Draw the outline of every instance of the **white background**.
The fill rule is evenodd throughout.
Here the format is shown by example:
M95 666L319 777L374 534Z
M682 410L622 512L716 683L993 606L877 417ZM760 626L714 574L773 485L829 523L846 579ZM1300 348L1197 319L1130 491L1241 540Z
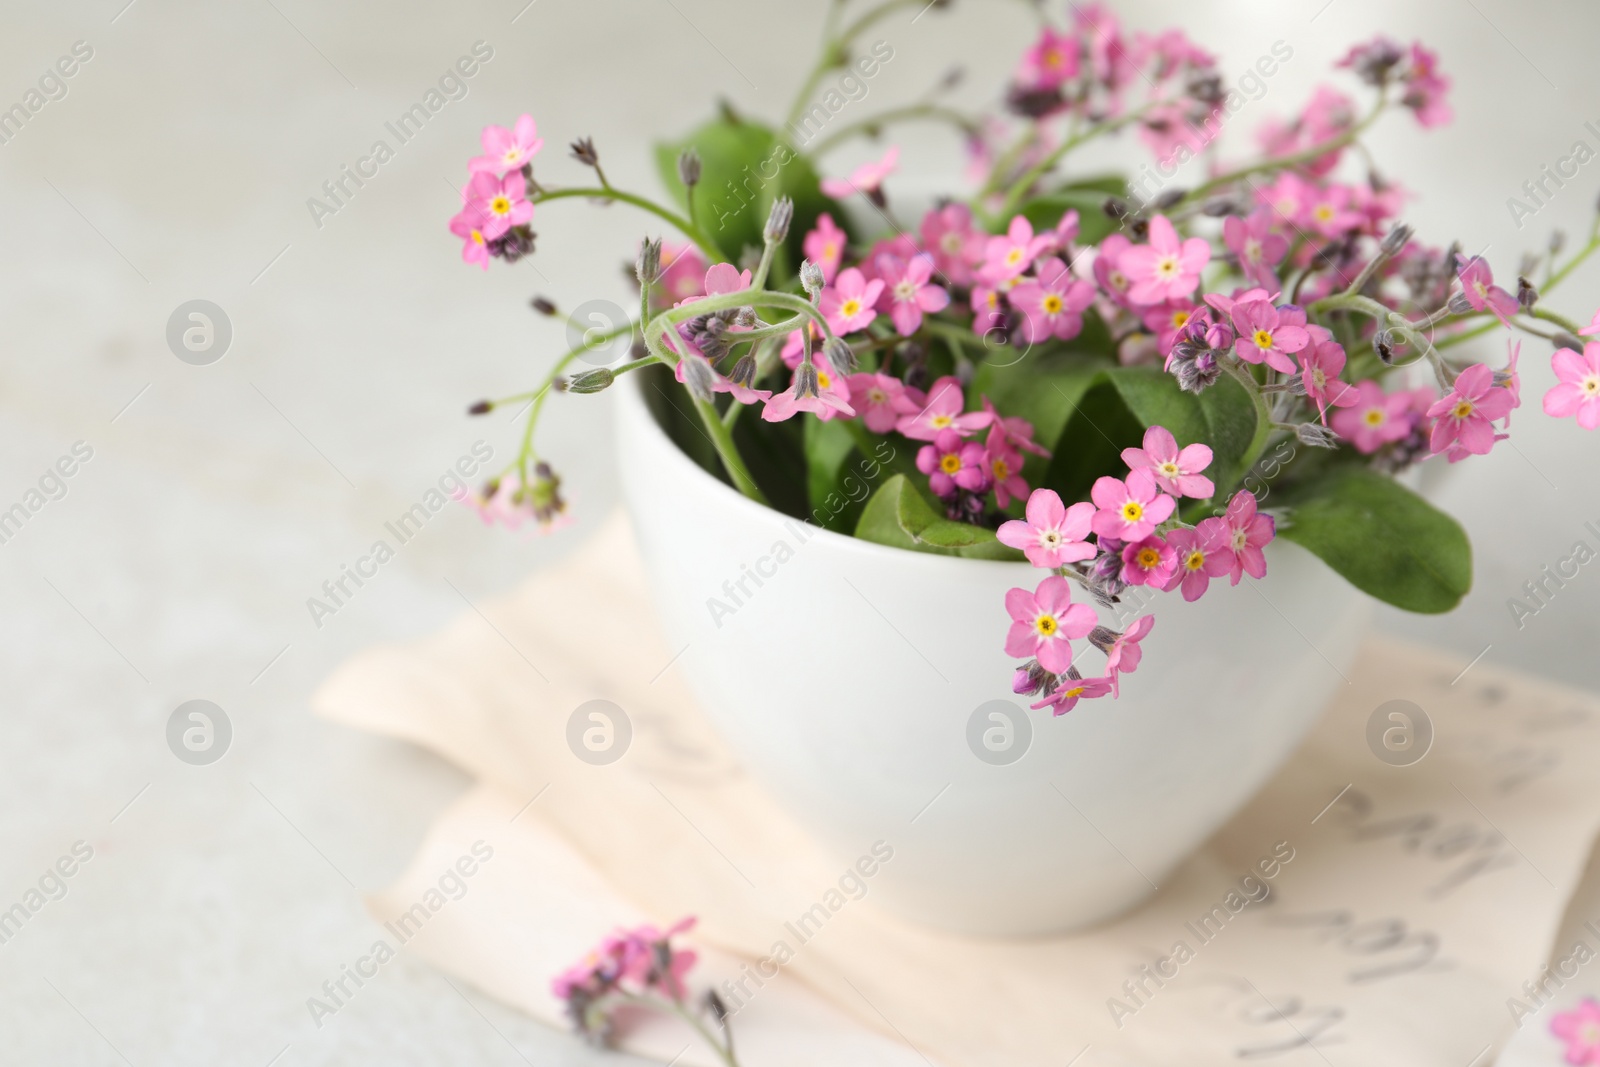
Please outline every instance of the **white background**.
M7 0L0 40L0 107L12 104L78 39L95 55L0 153L0 507L9 506L79 439L95 456L0 554L0 905L9 904L79 838L96 856L0 955L0 1023L6 1064L278 1064L602 1062L594 1055L402 957L319 1032L304 1001L375 937L357 894L387 884L464 780L431 756L323 724L308 713L307 695L343 658L374 642L421 636L567 550L616 502L606 398L557 398L543 438L580 517L576 528L542 543L483 529L465 509L447 510L319 630L304 605L480 437L509 459L516 430L503 415L468 421L467 402L529 387L564 345L564 325L527 310L536 292L568 309L590 298L627 300L620 267L652 221L628 209L567 201L540 209L538 255L514 268L467 269L446 226L481 126L533 111L546 142L538 173L558 185L586 180L564 143L592 135L613 183L657 194L649 141L695 126L721 95L761 118L780 116L811 57L822 6L762 0L490 0L434 5L252 0L102 0L29 5ZM1418 194L1405 214L1428 242L1483 250L1503 279L1553 225L1586 233L1600 179L1594 163L1519 233L1504 201L1600 122L1594 4L1498 0L1246 0L1121 6L1133 28L1158 28L1175 17L1234 74L1281 38L1295 53L1236 126L1295 109L1344 48L1381 30L1436 46L1455 85L1456 125L1433 132L1395 115L1369 138L1380 165ZM1380 617L1383 628L1592 688L1600 685L1600 564L1589 567L1519 632L1504 602L1600 522L1599 439L1537 411L1551 381L1546 345L1531 341L1514 445L1458 470L1440 500L1467 524L1477 550L1476 592L1449 618ZM917 96L955 61L971 70L957 103L972 110L992 102L1031 30L1024 3L959 0L952 10L882 24L896 55L849 117ZM495 58L335 216L314 225L305 200L358 157L478 39ZM229 754L212 767L186 767L165 748L164 726L175 705L200 696L224 706L236 731ZM234 324L231 351L209 368L179 363L164 342L167 316L194 297L221 304ZM958 169L953 136L922 126L902 135L906 188L943 185ZM1600 301L1593 267L1574 276L1551 304L1585 323ZM878 150L866 145L828 160L836 174Z

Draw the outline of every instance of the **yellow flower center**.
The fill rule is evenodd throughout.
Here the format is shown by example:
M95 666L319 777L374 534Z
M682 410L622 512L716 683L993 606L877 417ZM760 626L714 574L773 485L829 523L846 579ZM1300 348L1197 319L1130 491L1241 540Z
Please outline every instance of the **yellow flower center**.
M962 239L959 233L952 231L946 233L941 240L941 246L942 250L949 254L953 255L960 252L962 248Z
M508 197L502 195L494 198L490 201L490 209L493 214L501 216L509 214L511 207L511 203Z
M1063 310L1064 304L1060 296L1056 294L1052 293L1046 296L1041 304L1042 310L1048 315L1057 315Z
M1590 376L1584 380L1580 386L1584 393L1590 396L1595 396L1600 395L1600 376Z
M1325 223L1331 220L1334 215L1334 211L1331 205L1326 204L1322 204L1315 209L1314 214L1317 220Z
M1364 420L1366 424L1372 427L1376 427L1381 425L1385 422L1386 418L1384 411L1377 408L1369 408L1364 415Z
M958 473L961 469L961 462L959 458L956 454L951 453L943 456L940 461L940 467L943 472L950 475Z
M1160 552L1152 547L1146 547L1139 551L1136 558L1140 567L1147 570L1156 568L1160 562Z
M1010 475L1010 470L1008 465L1004 459L997 459L993 461L992 466L996 481L1005 481Z
M1190 319L1191 315L1190 311L1179 311L1174 313L1171 320L1172 326L1176 329L1180 329L1184 327Z
M1259 348L1265 349L1269 349L1273 347L1274 338L1272 333L1265 329L1257 329L1252 336L1253 343Z
M1475 407L1472 402L1465 400L1461 400L1452 410L1452 415L1458 419L1465 419L1473 414Z
M1064 692L1064 697L1069 699L1081 697L1086 691L1086 687L1082 686L1077 686Z
M951 416L941 414L932 417L930 424L936 429L941 429L948 428L954 421Z
M1036 618L1035 627L1038 634L1047 637L1052 636L1058 631L1058 620L1051 614L1042 614Z
M1320 368L1314 368L1312 372L1312 379L1314 384L1318 389L1322 389L1326 387L1327 383L1325 372Z
M829 241L823 245L822 256L823 259L832 259L839 254L839 249L836 242Z
M1163 278L1169 279L1177 277L1180 271L1180 266L1178 258L1174 256L1166 256L1158 260L1156 264L1156 273Z
M1052 69L1058 69L1063 66L1064 60L1060 51L1054 47L1046 51L1043 56L1044 65L1048 68Z
M841 314L847 318L851 318L859 314L862 308L860 301L855 299L847 299L841 306Z
M820 388L825 389L831 388L832 383L829 375L825 372L818 370L818 384Z
M1125 521L1131 523L1137 522L1142 518L1143 512L1143 507L1139 502L1129 500L1121 507L1121 514Z
M874 387L868 391L867 397L870 405L875 406L880 406L888 402L888 394L881 389Z
M519 162L521 158L521 152L520 148L514 147L507 150L504 154L503 159L506 164L515 164Z
M481 245L485 243L485 239L480 231L474 228L470 233L471 238L474 243Z
M1191 551L1185 560L1185 567L1191 571L1198 571L1204 566L1205 558L1203 551L1196 549Z
M1164 475L1170 478L1175 478L1181 474L1181 470L1176 462L1169 461L1159 465L1158 468Z

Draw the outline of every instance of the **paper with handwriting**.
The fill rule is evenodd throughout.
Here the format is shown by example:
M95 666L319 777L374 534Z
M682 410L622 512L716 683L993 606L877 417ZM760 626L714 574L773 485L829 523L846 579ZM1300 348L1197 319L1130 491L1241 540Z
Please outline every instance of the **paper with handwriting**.
M482 838L508 862L485 865L483 886L450 903L405 947L514 1006L560 1025L547 980L616 924L700 915L699 944L714 947L703 972L740 1009L734 1021L750 1067L828 1062L875 1065L1145 1067L1249 1063L1467 1067L1490 1063L1521 1022L1517 1001L1537 1012L1524 985L1542 973L1600 825L1600 700L1412 646L1374 640L1308 740L1261 793L1136 911L1080 935L1028 941L984 941L911 927L874 908L869 886L861 898L829 892L860 858L832 854L810 839L728 757L676 678L645 676L674 653L642 622L651 615L628 529L619 520L566 561L426 641L366 652L346 665L313 698L322 715L432 748L479 777L482 786L440 819L406 877L370 903L385 922L414 907L442 861ZM630 710L634 734L627 758L605 767L574 760L563 739L573 710L599 689ZM704 1062L672 1026L644 1025L624 1036L624 1048L685 1064ZM620 611L634 620L632 669L599 640ZM1419 762L1383 755L1425 743Z

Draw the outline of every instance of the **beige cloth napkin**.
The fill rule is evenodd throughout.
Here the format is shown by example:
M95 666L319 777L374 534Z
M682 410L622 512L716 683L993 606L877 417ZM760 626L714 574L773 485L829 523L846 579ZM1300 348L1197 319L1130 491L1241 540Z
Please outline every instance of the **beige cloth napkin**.
M1084 1067L1233 1064L1253 1060L1405 1067L1482 1064L1515 1027L1506 1001L1540 971L1600 823L1600 703L1584 695L1396 644L1369 645L1336 703L1277 777L1143 906L1119 920L1074 936L1028 941L975 940L910 926L875 908L872 896L846 901L818 927L795 927L859 857L826 852L739 769L698 715L655 628L630 530L619 518L567 560L424 642L364 652L334 675L313 699L323 715L432 748L476 775L483 785L441 818L407 876L370 904L384 922L411 913L407 949L541 1019L560 1021L547 981L615 924L699 915L698 944L716 946L705 971L741 1009L734 1022L747 1067L823 1062L993 1067L1077 1062ZM1381 703L1412 700L1434 723L1433 750L1412 767L1387 766L1368 749L1368 718ZM579 761L565 741L569 715L595 698L625 709L635 732L626 756L605 767ZM427 890L480 839L496 857L479 865L458 900ZM624 1046L668 1061L684 1047L681 1031L651 1024L628 1036Z

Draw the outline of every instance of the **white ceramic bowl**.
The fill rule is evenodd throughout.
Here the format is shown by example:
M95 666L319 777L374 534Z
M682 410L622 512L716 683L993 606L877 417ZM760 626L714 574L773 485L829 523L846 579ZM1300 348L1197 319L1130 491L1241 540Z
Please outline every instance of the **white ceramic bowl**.
M1280 540L1269 547L1267 580L1217 586L1192 605L1175 594L1156 594L1149 607L1157 619L1138 673L1123 678L1121 699L1085 701L1063 718L1032 710L1009 690L1016 661L1004 653L1007 589L1035 585L1044 574L1024 564L950 558L893 549L811 527L750 501L697 467L660 429L641 396L643 374L620 383L618 429L624 489L662 623L674 648L688 646L678 663L711 720L751 773L826 844L851 860L881 838L895 850L871 885L877 902L909 920L970 934L1016 936L1066 931L1105 919L1137 904L1262 785L1299 742L1349 669L1368 617L1368 600L1302 548ZM1099 673L1101 656L1084 642L1085 674ZM1011 715L991 718L981 705L1006 701Z

